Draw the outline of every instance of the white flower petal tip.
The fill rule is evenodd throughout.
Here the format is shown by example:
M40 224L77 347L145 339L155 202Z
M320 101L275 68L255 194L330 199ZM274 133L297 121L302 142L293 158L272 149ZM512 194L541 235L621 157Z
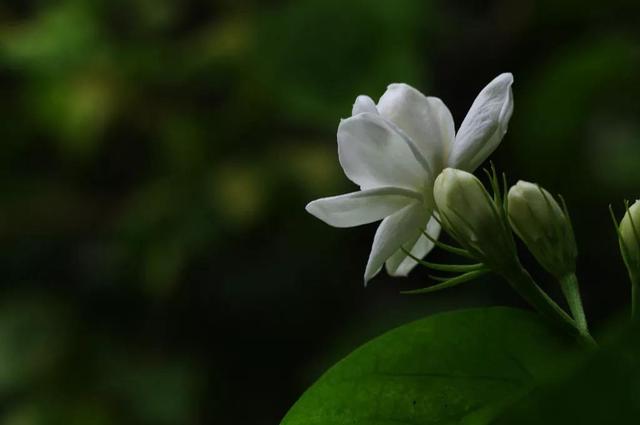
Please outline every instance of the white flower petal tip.
M492 80L489 84L490 85L495 83L498 84L506 84L510 85L513 83L514 79L513 74L510 72L505 72L500 74Z
M514 81L512 73L503 73L492 80L478 95L461 125L456 135L455 142L448 161L448 166L470 171L475 170L498 146L507 131L509 121L513 112L513 96L511 87Z
M405 83L390 83L387 87L385 92L380 100L385 97L399 97L400 99L405 98L412 96L427 98L422 92L410 85Z
M376 105L374 101L368 96L364 95L361 95L357 97L352 109L352 117L361 113L372 113L377 114L378 110Z
M423 204L417 202L411 204L404 208L387 217L382 221L375 234L371 252L367 264L364 277L366 283L378 273L382 268L387 260L395 254L404 245L411 240L413 244L418 239L419 233L418 229L424 228L430 215L429 211L425 211Z
M368 266L370 265L367 265L364 275L364 287L367 287L370 281L382 271L384 265L380 265L377 269L373 269Z
M318 216L322 215L322 208L319 207L318 202L320 200L315 200L310 202L305 206L305 210L310 214L316 217L317 218L321 218Z
M355 192L342 195L318 199L309 203L305 208L308 212L331 226L341 228L358 226L378 221L411 204L422 202L422 195L416 192L392 187L385 187Z

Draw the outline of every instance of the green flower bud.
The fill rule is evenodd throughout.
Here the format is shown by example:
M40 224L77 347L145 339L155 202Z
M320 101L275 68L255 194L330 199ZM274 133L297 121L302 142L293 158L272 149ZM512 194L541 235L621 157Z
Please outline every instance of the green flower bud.
M625 261L628 267L633 267L635 273L640 273L640 200L636 200L628 209L619 226L619 240Z
M508 192L508 213L510 222L515 233L520 237L537 260L545 269L555 276L560 279L569 274L574 273L577 254L577 249L570 219L549 192L536 184L523 181L519 181Z
M507 225L500 203L495 201L476 177L467 172L447 167L435 180L434 189L434 198L444 227L465 249L495 270L503 270L514 265L517 261L511 235Z

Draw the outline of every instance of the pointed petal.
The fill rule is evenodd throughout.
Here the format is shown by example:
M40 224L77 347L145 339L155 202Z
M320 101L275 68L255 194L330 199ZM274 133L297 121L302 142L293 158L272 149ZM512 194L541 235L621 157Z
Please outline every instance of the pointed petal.
M417 264L415 260L405 254L403 250L398 250L392 257L387 260L386 265L387 272L392 276L407 276L409 273ZM434 245L430 240L420 233L418 238L410 251L413 256L422 259L433 249ZM435 239L438 239L441 229L440 224L432 217L431 217L426 227L426 232Z
M431 170L441 170L444 166L447 157L454 140L455 134L453 118L448 108L439 98L426 96L411 86L404 84L391 84L378 102L378 109L381 115L392 122L413 140L418 149L429 163Z
M404 189L389 187L385 187L350 193L338 196L323 198L311 202L305 207L308 212L328 224L335 227L352 227L378 221L413 203L422 201L422 194Z
M394 129L392 125L377 114L367 113L362 113L341 121L337 134L339 159L347 177L364 189L386 186L400 187L411 190L416 189L421 192L423 186L429 177L425 168L424 160L408 138Z
M514 77L509 73L503 73L490 82L480 93L475 100L459 129L448 162L448 167L457 168L471 172L477 168L498 146L507 130L508 124L513 111L513 97L511 87Z
M424 225L428 216L428 212L422 203L415 202L391 215L384 219L378 228L374 237L373 245L365 271L365 284L380 271L386 260L394 254L401 246L409 241L415 240L415 236L419 233L419 229Z
M352 109L352 115L356 115L358 114L367 112L377 114L378 110L374 101L368 96L364 95L361 95L357 97Z
M398 268L403 261L407 258L407 256L402 249L398 249L393 255L386 260L385 264L385 268L387 272L390 276L398 276L396 273ZM417 243L421 235L418 230L413 237L405 243L401 245L407 249L411 248L413 251L413 248Z

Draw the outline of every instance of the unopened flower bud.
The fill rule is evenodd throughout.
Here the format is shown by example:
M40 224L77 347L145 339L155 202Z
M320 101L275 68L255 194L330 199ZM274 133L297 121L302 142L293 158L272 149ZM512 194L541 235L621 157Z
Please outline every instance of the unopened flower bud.
M508 195L508 213L510 222L515 233L520 237L537 260L545 269L558 278L562 278L567 275L574 272L577 254L576 244L570 220L564 211L550 193L536 184L520 181L510 189Z
M512 265L514 258L513 242L510 233L506 227L499 208L479 180L470 173L456 169L447 168L436 178L434 186L434 199L444 226L465 248L487 264L498 270L507 264Z
M640 270L640 200L636 200L628 209L619 226L620 243L623 254L627 263L628 267L633 267L636 271Z

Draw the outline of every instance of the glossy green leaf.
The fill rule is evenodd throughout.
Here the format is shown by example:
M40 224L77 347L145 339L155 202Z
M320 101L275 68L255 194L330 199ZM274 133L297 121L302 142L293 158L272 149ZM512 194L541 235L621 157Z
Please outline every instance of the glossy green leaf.
M634 424L640 422L640 326L636 326L620 334L612 343L607 344L565 378L539 388L507 408L493 421L491 425L532 425L537 424L556 425L574 424L587 425L614 424Z
M570 343L543 322L534 313L508 308L486 308L458 311L435 315L400 327L379 337L359 348L324 374L300 399L282 421L282 425L330 425L457 424L487 424L507 405L543 382L553 371L549 364L555 364L571 347Z

